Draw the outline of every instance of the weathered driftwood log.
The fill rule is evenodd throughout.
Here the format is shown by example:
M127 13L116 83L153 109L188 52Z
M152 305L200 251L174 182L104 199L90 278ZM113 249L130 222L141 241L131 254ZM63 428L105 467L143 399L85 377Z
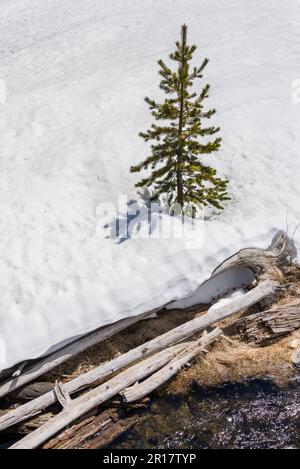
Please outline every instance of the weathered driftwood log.
M254 289L246 293L243 297L234 299L230 304L227 304L217 309L212 309L202 316L194 319L169 331L162 335L157 337L102 365L72 380L65 385L66 391L70 394L83 389L117 371L130 365L136 361L146 357L173 344L183 340L205 329L219 321L224 319L233 314L243 310L255 304L268 296L273 296L277 287L277 282L267 280L263 282ZM29 418L35 415L39 412L57 401L57 396L53 390L44 395L15 409L0 417L0 431L6 428Z
M111 443L114 439L118 437L128 430L139 421L144 418L136 415L122 417L117 409L109 409L96 416L90 417L83 420L65 431L44 445L42 449L99 449L104 447Z
M28 369L25 369L20 375L13 379L10 379L0 385L0 398L1 398L50 371L64 362L93 346L108 339L119 332L144 319L146 319L153 315L157 310L142 314L141 314L141 315L124 319L118 322L100 329L71 343L59 350L37 362L37 363Z
M46 413L44 413L39 415L27 422L25 422L18 427L16 432L18 435L22 435L22 437L28 434L42 426L44 424L52 418L53 418L54 414L50 412Z
M12 449L32 449L41 445L50 438L77 419L117 394L125 388L146 377L159 369L171 360L177 354L181 352L186 345L184 344L178 344L154 355L124 371L108 381L98 386L94 389L73 400L66 405L62 412L43 425L41 427L10 447Z
M215 276L227 270L237 267L246 267L253 271L256 279L259 282L269 279L280 282L283 278L283 273L281 267L288 265L291 261L294 251L294 246L293 241L289 239L286 233L280 233L277 238L272 247L266 250L251 248L241 250L224 261L220 266L216 268L212 275Z
M236 325L238 330L246 340L258 344L262 344L277 337L288 334L297 329L300 328L300 300L291 304L287 304L283 306L279 306L275 308L245 317L237 321Z
M125 402L133 402L143 398L165 383L176 374L186 365L199 354L204 351L206 351L206 347L219 338L222 333L221 329L217 328L212 333L203 335L198 341L195 341L173 359L172 361L141 383L137 383L121 392L121 394Z

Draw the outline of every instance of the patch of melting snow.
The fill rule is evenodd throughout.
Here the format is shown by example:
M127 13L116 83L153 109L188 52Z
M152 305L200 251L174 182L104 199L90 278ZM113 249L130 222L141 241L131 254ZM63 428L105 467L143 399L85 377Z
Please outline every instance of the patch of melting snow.
M121 319L139 314L173 302L172 307L183 307L212 300L234 288L243 288L251 278L244 279L240 271L233 279L231 273L210 283L206 281L218 264L240 249L248 247L266 248L278 231L299 223L300 173L300 105L293 102L292 82L299 59L299 2L270 0L257 4L248 0L192 0L136 1L54 0L47 2L10 0L1 4L0 42L10 46L1 50L1 80L7 84L6 103L0 103L0 230L0 273L1 277L0 336L0 370L22 361L38 357L72 338ZM132 237L121 243L99 237L97 231L101 218L101 204L112 203L116 206L120 194L129 196L139 175L129 174L129 168L147 155L148 149L136 135L150 126L151 118L143 99L147 95L161 100L157 62L160 58L167 60L183 21L189 25L189 42L198 44L194 66L199 65L206 55L211 60L200 89L206 82L211 84L209 107L218 109L214 124L222 128L223 146L217 154L208 157L221 177L228 177L231 198L222 214L205 219L202 234L195 244L180 239L155 237L143 239L136 235L146 231L146 225L133 225ZM300 247L300 229L295 234L296 247Z

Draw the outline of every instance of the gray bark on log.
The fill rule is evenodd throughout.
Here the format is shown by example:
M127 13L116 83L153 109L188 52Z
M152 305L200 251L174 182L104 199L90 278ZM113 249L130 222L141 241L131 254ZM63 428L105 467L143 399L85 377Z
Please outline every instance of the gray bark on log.
M110 444L117 438L130 429L139 422L145 419L145 417L141 417L136 415L136 416L127 417L116 422L114 422L98 435L80 445L80 449L89 449L89 450L105 448Z
M47 393L48 392L53 390L54 384L50 382L36 382L28 385L21 389L19 389L15 392L11 394L7 397L7 400L13 402L27 401L31 401Z
M130 403L139 400L143 398L165 383L176 374L186 365L200 353L206 350L206 347L216 341L222 334L222 329L217 328L209 334L204 334L199 340L192 343L169 363L140 384L138 383L128 388L121 392L124 401Z
M158 370L167 363L177 354L181 352L186 345L184 344L179 344L173 346L154 355L124 371L108 381L98 386L92 390L73 400L62 410L62 412L21 440L10 447L10 449L32 449L37 448L68 425L117 394L122 390Z
M295 303L277 307L242 318L236 324L238 330L247 341L258 344L262 344L268 341L284 335L287 335L300 327L300 301L295 302Z
M122 434L143 418L138 415L126 416L120 418L118 410L114 409L109 409L98 415L86 418L79 423L66 430L58 436L51 440L43 446L43 449L99 449L105 447Z

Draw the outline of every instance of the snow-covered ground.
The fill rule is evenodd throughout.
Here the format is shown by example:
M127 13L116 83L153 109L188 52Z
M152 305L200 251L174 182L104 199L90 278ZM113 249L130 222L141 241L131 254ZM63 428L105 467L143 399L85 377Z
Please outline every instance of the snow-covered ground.
M297 100L296 80L300 79L300 0L47 0L0 0L0 78L1 82L0 127L1 150L0 157L0 293L1 303L0 370L22 360L38 356L63 341L124 317L134 315L192 294L218 264L238 249L250 246L267 247L278 229L294 228L300 220L300 104ZM147 148L136 132L147 128L151 121L143 96L160 97L156 60L167 57L178 37L180 26L184 22L188 23L190 40L200 46L194 58L198 65L206 55L211 59L204 79L212 85L210 105L217 107L216 123L222 127L223 148L211 161L229 179L232 198L221 215L205 221L203 235L196 246L183 239L130 239L120 243L100 237L97 229L101 223L101 203L116 203L120 194L131 196L136 176L129 173L129 166L138 162L147 155ZM208 301L215 291L204 292L198 299ZM300 248L300 228L295 236L296 246ZM6 103L2 92L6 87Z

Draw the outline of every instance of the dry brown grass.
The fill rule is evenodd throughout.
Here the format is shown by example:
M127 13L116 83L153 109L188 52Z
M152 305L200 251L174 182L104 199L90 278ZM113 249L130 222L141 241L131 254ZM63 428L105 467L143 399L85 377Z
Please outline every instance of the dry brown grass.
M110 339L103 342L76 356L41 378L42 381L52 381L63 378L63 381L67 381L107 361L136 347L193 318L204 313L207 309L207 305L197 305L197 307L189 308L185 310L161 311L156 318L143 321L130 327L114 336Z

